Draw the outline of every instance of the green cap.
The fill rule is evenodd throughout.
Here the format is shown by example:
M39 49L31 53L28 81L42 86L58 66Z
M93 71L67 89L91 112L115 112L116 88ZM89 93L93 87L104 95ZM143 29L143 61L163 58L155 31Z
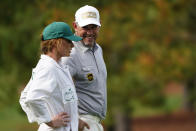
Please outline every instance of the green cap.
M73 34L71 30L71 29L67 23L61 22L54 22L45 27L45 29L43 31L43 40L48 40L58 38L63 38L73 41L80 41L82 38Z

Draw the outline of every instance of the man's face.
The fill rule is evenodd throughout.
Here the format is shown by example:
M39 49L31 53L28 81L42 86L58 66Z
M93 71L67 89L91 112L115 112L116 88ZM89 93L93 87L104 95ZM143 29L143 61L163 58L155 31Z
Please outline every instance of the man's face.
M85 45L91 47L93 46L96 40L96 39L98 36L99 31L100 27L96 25L92 24L91 24L81 27L75 23L74 22L74 27L76 35L77 35L83 38L82 40Z

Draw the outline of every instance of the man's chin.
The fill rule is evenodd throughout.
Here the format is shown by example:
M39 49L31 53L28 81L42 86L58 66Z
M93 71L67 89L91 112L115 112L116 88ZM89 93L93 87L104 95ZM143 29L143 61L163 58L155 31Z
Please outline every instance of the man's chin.
M85 43L86 46L91 46L89 47L93 46L94 43Z
M87 41L89 42L83 41L85 46L94 46L92 45L96 42L93 41L91 42Z

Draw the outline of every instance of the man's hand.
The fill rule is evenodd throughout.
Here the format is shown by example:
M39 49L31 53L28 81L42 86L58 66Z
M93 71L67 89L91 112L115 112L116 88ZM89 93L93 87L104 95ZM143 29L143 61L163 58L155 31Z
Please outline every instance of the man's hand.
M90 129L89 125L85 122L83 120L79 119L79 131L83 131L85 127L88 129Z
M63 112L59 114L54 117L51 122L46 123L47 125L53 128L58 128L62 126L67 126L68 122L70 122L68 114L65 112Z

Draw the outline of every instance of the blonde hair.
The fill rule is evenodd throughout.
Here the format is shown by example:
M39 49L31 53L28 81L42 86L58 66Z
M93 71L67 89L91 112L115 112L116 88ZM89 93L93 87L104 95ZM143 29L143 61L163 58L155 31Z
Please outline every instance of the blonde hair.
M43 54L47 54L47 53L52 51L54 49L52 48L57 48L57 49L62 47L63 39L65 38L55 38L57 39L43 40L41 42L41 53Z

